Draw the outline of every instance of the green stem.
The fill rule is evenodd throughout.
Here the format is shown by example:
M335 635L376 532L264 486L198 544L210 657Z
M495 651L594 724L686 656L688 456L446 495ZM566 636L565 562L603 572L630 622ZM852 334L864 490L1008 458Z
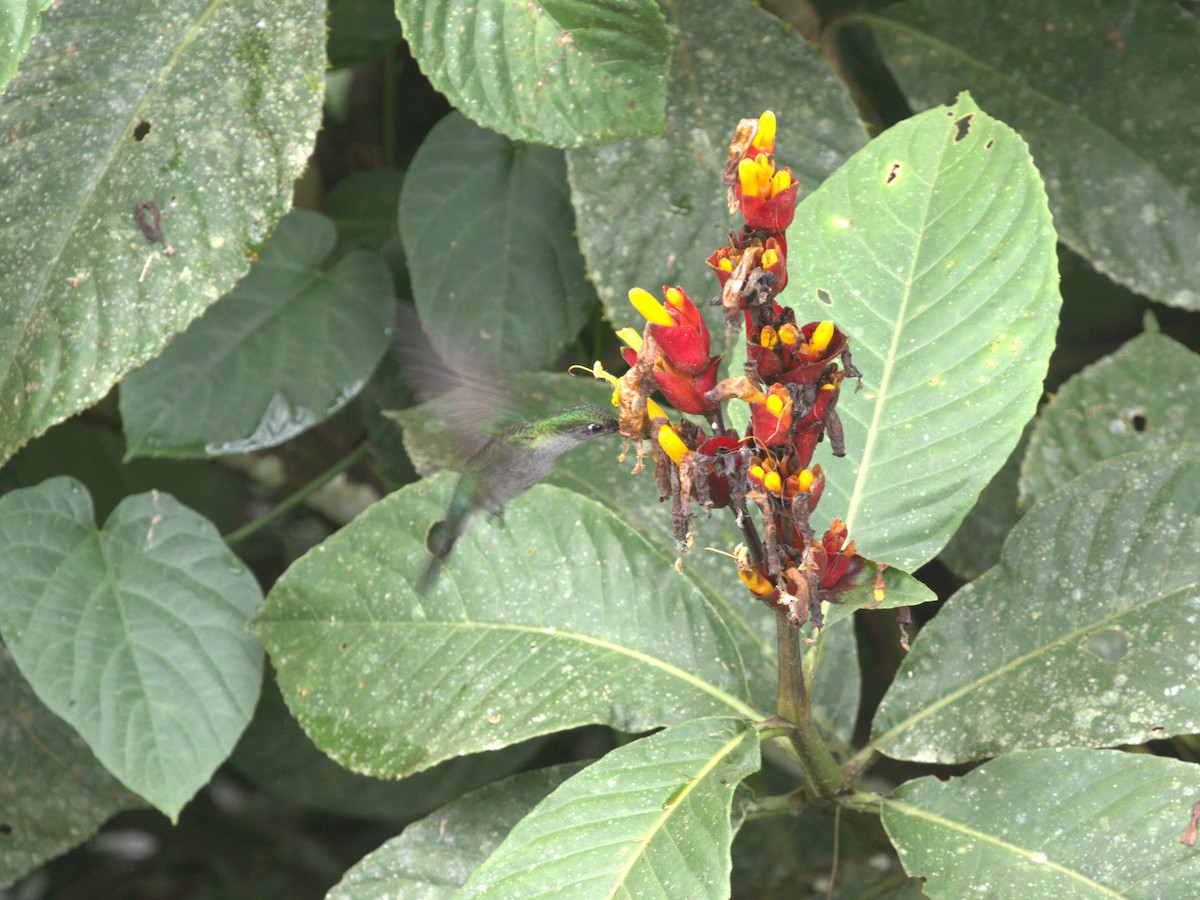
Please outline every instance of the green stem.
M830 797L845 787L844 777L834 757L817 733L811 719L810 704L804 681L798 631L790 625L786 611L776 610L778 664L777 715L794 726L789 736L801 764L818 797Z
M340 474L358 463L369 451L368 445L364 442L320 475L282 501L267 512L257 518L224 536L225 542L232 547L271 523L302 503Z

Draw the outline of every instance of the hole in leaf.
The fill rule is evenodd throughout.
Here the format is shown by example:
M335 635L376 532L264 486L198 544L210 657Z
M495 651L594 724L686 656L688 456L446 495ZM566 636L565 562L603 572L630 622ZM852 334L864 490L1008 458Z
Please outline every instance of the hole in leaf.
M1143 410L1138 409L1130 411L1130 422L1135 432L1142 433L1146 430L1148 422Z
M141 142L150 132L152 127L150 122L145 120L138 120L133 130L132 137L135 142Z
M9 835L13 832L12 826L6 823L0 823L0 835Z
M1109 628L1091 633L1084 638L1084 648L1097 657L1107 662L1117 662L1129 653L1130 648L1129 641L1124 631L1118 628Z
M985 144L985 150L989 150L993 148L995 143L994 139L989 138Z
M889 164L885 181L885 185L890 185L898 180L901 168L901 163L897 162L893 162Z
M822 288L818 288L816 291L816 298L822 303L826 305L831 306L833 302L831 294L826 290Z
M956 133L954 139L956 143L967 137L970 131L973 118L973 113L968 113L955 120Z

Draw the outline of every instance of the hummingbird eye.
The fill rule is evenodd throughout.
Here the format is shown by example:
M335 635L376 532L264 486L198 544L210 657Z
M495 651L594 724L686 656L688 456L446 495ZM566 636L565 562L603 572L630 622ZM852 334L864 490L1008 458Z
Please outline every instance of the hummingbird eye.
M602 425L598 423L590 423L586 426L588 434L600 434L604 430Z

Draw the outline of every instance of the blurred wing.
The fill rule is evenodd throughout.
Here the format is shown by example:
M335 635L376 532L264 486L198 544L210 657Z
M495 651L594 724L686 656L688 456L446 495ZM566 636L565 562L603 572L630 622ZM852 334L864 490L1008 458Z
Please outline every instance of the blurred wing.
M512 424L526 421L511 393L504 389L496 375L483 372L472 359L469 347L460 345L462 352L456 359L446 359L436 352L422 327L416 309L408 304L398 304L392 349L403 378L420 402L450 430L457 445L457 454L463 459L473 456L489 441L494 433Z

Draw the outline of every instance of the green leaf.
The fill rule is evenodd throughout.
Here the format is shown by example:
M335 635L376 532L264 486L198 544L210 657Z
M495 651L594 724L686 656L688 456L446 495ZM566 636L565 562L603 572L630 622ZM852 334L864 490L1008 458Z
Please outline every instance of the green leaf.
M925 896L958 899L967 896L1085 898L1156 898L1192 896L1200 876L1200 854L1180 842L1193 801L1200 795L1200 769L1195 765L1147 755L1062 748L1008 754L949 782L930 776L907 782L882 802L882 820L909 874L925 878Z
M820 512L844 519L862 554L908 571L928 561L943 547L1016 443L1040 396L1055 332L1059 304L1054 233L1040 180L1019 135L981 111L966 94L954 106L938 108L898 124L874 140L800 205L788 237L793 249L790 280L782 300L800 308L811 303L849 335L855 364L863 373L863 391L846 382L837 409L845 429L846 459L832 459L827 449L817 451L828 478Z
M824 627L828 628L860 609L893 609L901 607L911 607L936 600L937 596L932 590L909 574L893 567L883 568L883 578L884 594L882 599L877 600L875 596L875 581L879 567L871 560L865 560L864 570L857 578L854 587L838 596L838 603L825 603Z
M662 130L669 43L663 16L654 0L543 0L515 5L507 0L396 0L396 11L410 49L428 80L459 109L482 125L516 139L563 147L608 142L635 135L657 133Z
M289 712L273 679L268 677L252 720L229 761L237 771L277 797L310 808L343 816L408 822L474 788L508 775L527 764L542 748L543 741L531 741L485 754L456 758L399 781L375 779L347 771L317 749Z
M108 771L173 819L229 753L250 718L260 687L263 657L258 643L244 628L261 595L253 577L222 542L211 524L167 495L154 492L123 499L101 530L94 523L91 498L78 482L64 477L0 497L0 567L7 575L0 585L0 632L20 670L49 709L75 727Z
M1147 332L1068 380L1041 413L1033 432L1021 482L1021 497L1026 502L1040 499L1100 462L1130 452L1163 448L1200 440L1200 357L1178 342L1156 332Z
M718 16L709 0L670 0L665 4L672 27L673 61L667 96L667 118L665 135L568 152L567 159L581 247L610 320L617 326L642 324L626 299L628 290L638 285L655 292L661 284L681 284L697 297L717 290L706 260L735 226L720 179L737 121L771 108L779 118L779 164L790 166L806 192L812 190L867 140L847 91L816 50L776 18L744 0L722 2ZM709 322L724 328L719 310L712 309Z
M487 785L451 803L422 820L409 825L400 836L391 840L350 869L328 896L328 900L367 900L371 898L420 897L424 900L450 899L517 823L548 794L582 766L571 763L528 772Z
M728 629L696 587L667 574L672 562L600 505L557 488L541 485L506 506L504 527L493 520L479 522L458 542L430 596L418 597L412 589L428 559L422 542L429 523L442 517L453 485L445 476L394 492L292 566L279 580L252 624L267 646L288 705L317 746L349 769L381 777L401 777L457 755L501 747L530 737L594 722L634 732L717 712L762 718L750 705L743 663Z
M53 0L6 0L0 7L0 93L16 73L19 60L28 51L30 43L39 28L41 14L50 6Z
M457 113L441 120L422 144L406 176L400 207L400 230L409 265L416 306L434 347L448 360L461 359L465 342L481 370L493 372L540 368L554 359L582 327L593 295L575 239L562 153L555 150L511 143L503 137L479 128Z
M736 785L760 768L759 741L755 728L735 719L713 718L683 723L617 749L562 784L511 830L500 847L478 868L459 894L463 897L526 897L555 894L586 897L727 898L730 891L731 806Z
M97 761L78 734L40 702L15 667L8 652L0 646L0 697L4 698L0 719L0 771L4 784L4 799L0 809L0 890L8 886L28 872L90 837L103 822L120 811L144 806L141 800L122 787Z
M0 207L5 213L5 236L0 253L0 393L9 400L0 407L0 461L44 429L103 397L120 377L157 354L168 340L226 291L247 268L249 258L290 204L292 183L306 161L320 115L324 62L324 6L314 0L291 0L266 6L190 1L154 7L82 0L56 5L43 16L43 29L0 105L0 172ZM165 243L152 243L135 224L135 205L157 202Z
M155 359L128 377L122 386L120 407L130 456L202 457L254 451L282 443L336 412L358 392L387 348L393 312L391 275L377 253L352 252L326 273L320 266L335 244L336 232L331 221L311 211L295 210L282 220L247 277Z
M1033 425L1026 426L1018 443L1004 464L984 489L977 502L938 557L958 578L968 581L978 577L998 562L1003 542L1025 510L1019 503L1018 486L1021 464L1028 454L1029 440Z
M776 639L773 613L749 595L737 576L735 562L708 547L729 553L742 538L728 511L715 510L710 518L697 510L695 549L682 557L674 539L669 504L660 503L652 471L631 475L633 452L622 462L616 441L592 441L559 458L545 480L605 505L659 552L665 578L677 577L665 569L678 559L679 573L700 593L729 630L744 664L752 705L762 709L773 708L776 691ZM552 414L579 400L608 403L612 392L608 386L588 379L528 372L505 382L512 395L522 399L522 411L531 417ZM404 425L404 446L419 472L426 476L464 461L456 448L457 437L439 421L435 411L424 405L388 414Z
M1107 274L1139 292L1178 306L1200 310L1200 156L1194 151L1200 139L1200 71L1194 63L1200 51L1200 26L1192 14L1169 2L1121 6L1102 0L1020 0L999 5L977 0L953 4L926 0L890 6L884 13L867 18L888 63L913 106L930 107L965 89L1027 139L1044 177L1061 239Z
M398 207L404 176L399 170L383 168L358 172L338 182L330 191L326 199L325 210L337 226L338 242L332 257L339 260L354 250L368 250L383 254L389 260L394 245L398 245Z
M920 633L875 717L873 744L894 758L941 763L963 762L1015 749L1066 745L1101 746L1132 743L1200 730L1200 692L1195 691L1195 624L1200 599L1200 443L1124 456L1096 466L1035 505L1019 522L1004 545L1000 564L956 593Z

